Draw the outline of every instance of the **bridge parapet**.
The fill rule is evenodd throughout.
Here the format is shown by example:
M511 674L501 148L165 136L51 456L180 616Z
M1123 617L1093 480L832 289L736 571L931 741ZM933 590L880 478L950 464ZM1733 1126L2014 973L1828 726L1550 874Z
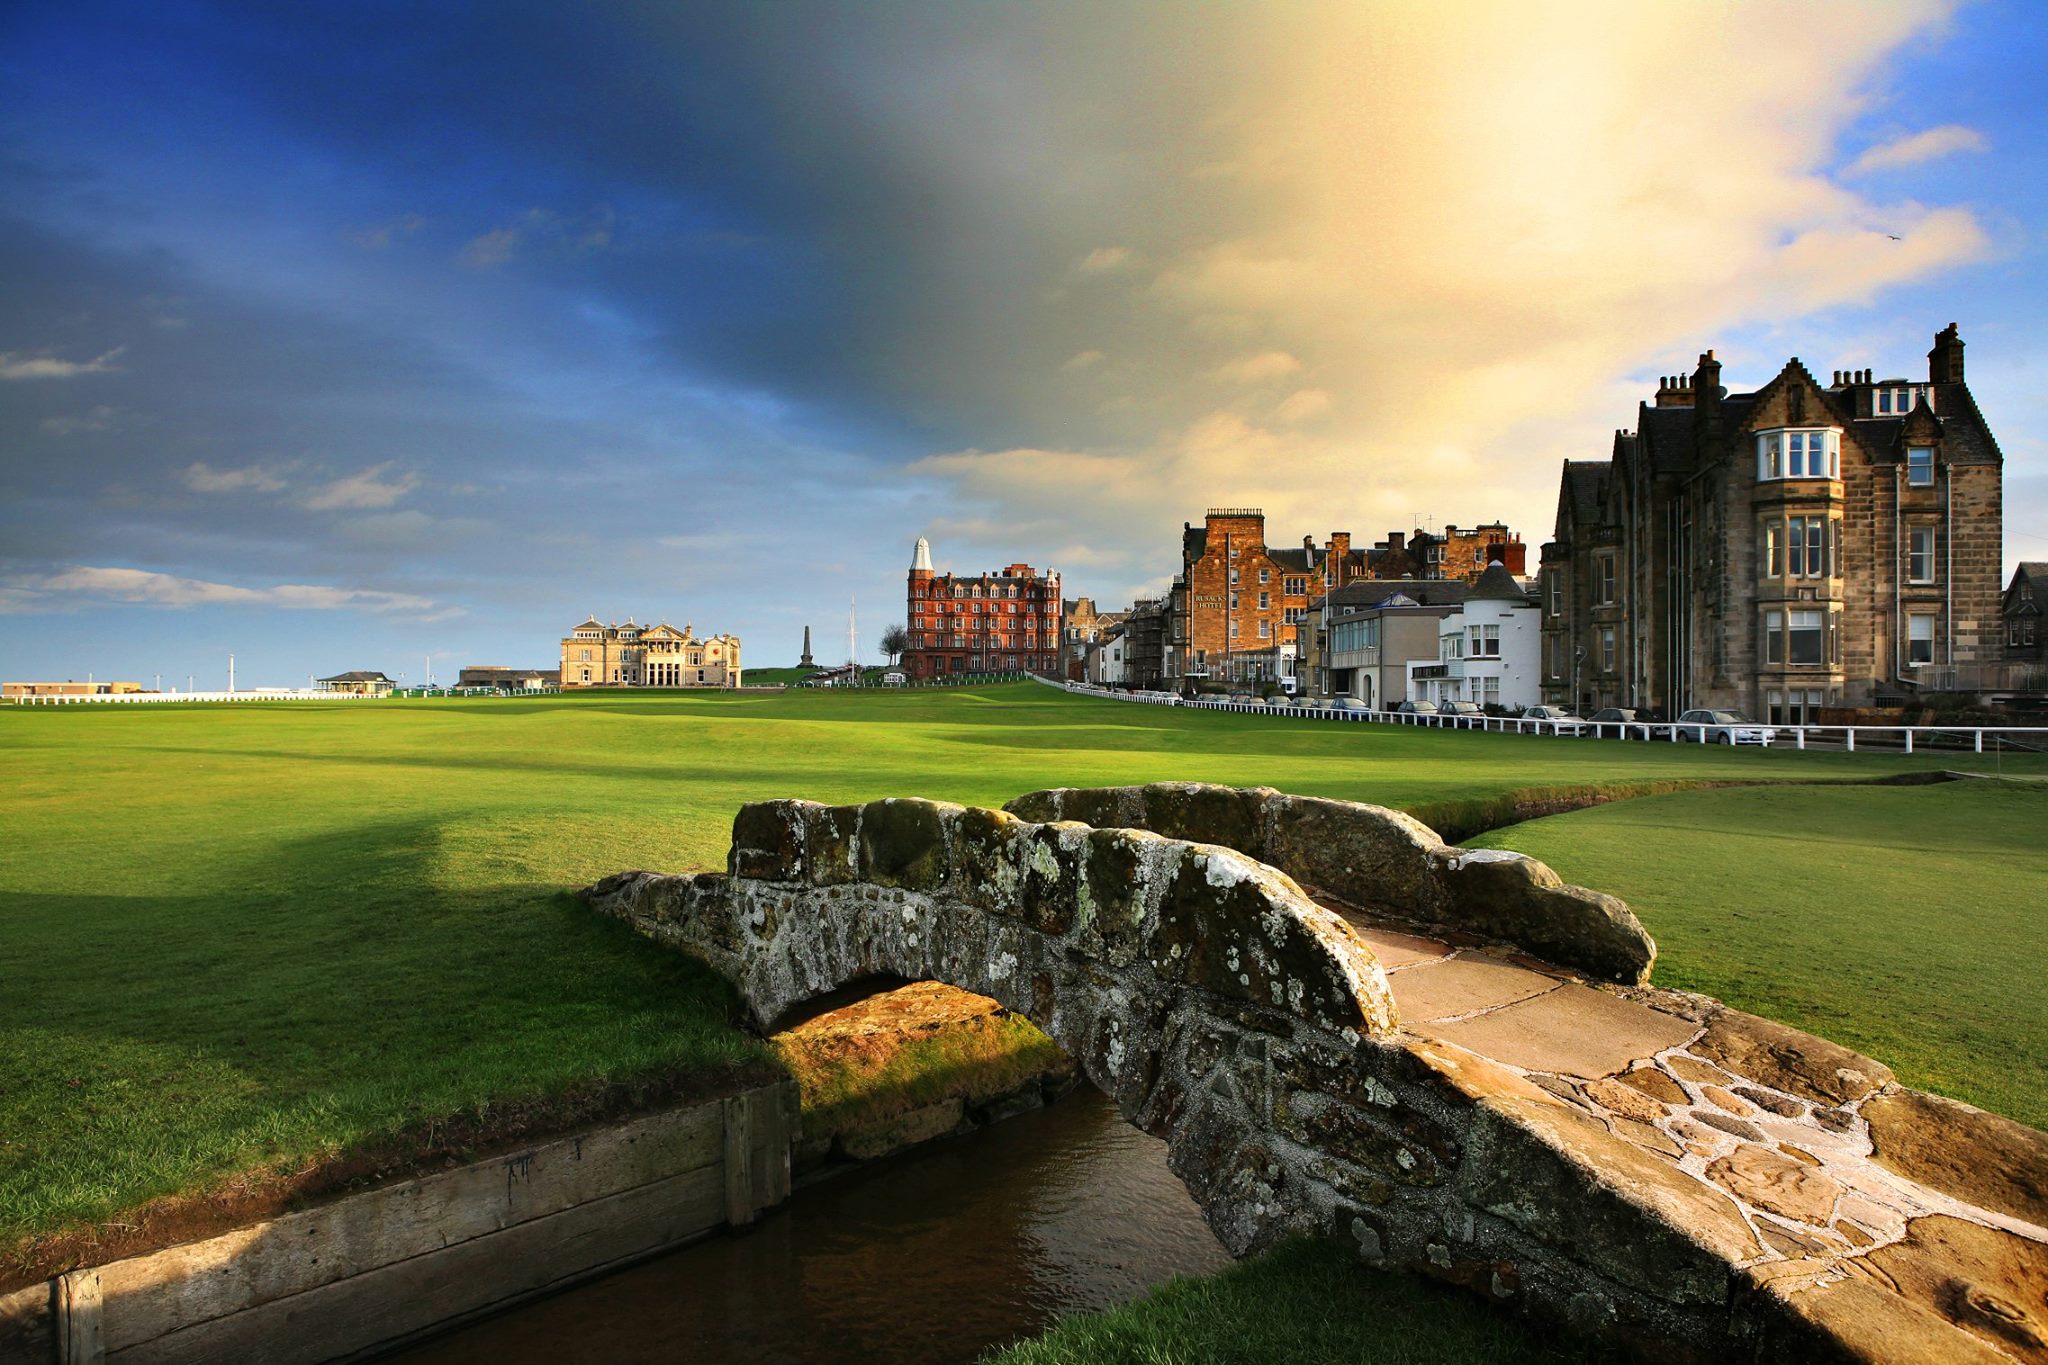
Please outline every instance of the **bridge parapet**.
M1400 811L1368 804L1287 794L1276 790L1172 782L1126 787L1045 789L1014 798L1004 809L1031 820L1076 820L1095 826L1149 829L1170 837L1232 847L1286 873L1319 898L1427 928L1446 928L1509 944L1600 979L1631 985L1648 984L1657 948L1627 904L1609 895L1564 883L1546 864L1516 853L1447 846L1434 830Z

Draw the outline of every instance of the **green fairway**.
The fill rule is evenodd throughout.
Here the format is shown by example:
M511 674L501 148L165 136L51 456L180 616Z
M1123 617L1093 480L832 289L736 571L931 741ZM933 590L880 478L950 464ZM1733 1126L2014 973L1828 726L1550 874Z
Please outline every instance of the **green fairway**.
M1702 991L1745 1009L1804 1027L1887 1062L1909 1083L2048 1127L2048 901L2048 784L1957 782L1931 786L1834 789L1759 788L1685 792L1599 807L1519 825L1479 841L1541 857L1568 878L1627 899L1659 943L1658 984Z
M986 688L851 693L586 695L287 705L0 708L0 1153L0 1246L243 1172L293 1169L379 1140L609 1082L760 1064L760 1049L727 1026L728 994L700 968L591 917L560 893L620 868L686 869L722 866L733 810L745 800L794 795L839 802L910 793L992 805L1033 787L1186 778L1271 786L1439 811L1524 791L1752 778L1844 780L1946 761L1476 735L1207 713L1072 698L1029 683ZM1795 982L1809 969L1772 898L1693 938L1670 926L1678 903L1649 895L1669 980ZM1829 810L1867 791L1801 792L1807 848L1828 848ZM1633 895L1626 869L1564 859L1571 875ZM1984 1037L2010 1032L2010 1009L1999 1003L1968 1024ZM1872 936L1873 970L1923 971ZM1839 900L1831 874L1799 901ZM2030 942L2007 954L2009 966L2042 960ZM1830 1017L1813 1021L1853 1042L1860 1036ZM1706 896L1726 886L1718 871L1695 885ZM1941 900L1953 923L1975 903Z

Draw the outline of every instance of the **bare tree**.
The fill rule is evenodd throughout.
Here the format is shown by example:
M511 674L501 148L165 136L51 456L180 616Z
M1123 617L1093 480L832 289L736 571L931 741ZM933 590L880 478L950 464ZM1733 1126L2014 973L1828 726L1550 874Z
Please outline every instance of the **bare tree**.
M892 625L883 632L880 641L880 646L893 665L910 645L909 635L904 627L899 625Z

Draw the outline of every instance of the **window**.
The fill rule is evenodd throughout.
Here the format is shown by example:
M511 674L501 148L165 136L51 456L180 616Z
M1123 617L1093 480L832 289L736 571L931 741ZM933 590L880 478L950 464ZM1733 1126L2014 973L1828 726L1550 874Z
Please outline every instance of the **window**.
M1934 658L1935 617L1931 614L1913 613L1909 617L1907 666L1931 664Z
M1613 604L1616 600L1617 585L1615 556L1611 554L1601 554L1596 560L1596 569L1597 603L1604 605Z
M1271 572L1269 568L1262 567L1259 571L1259 582L1263 585L1269 584L1271 579Z
M1549 641L1549 676L1553 678L1562 678L1564 671L1565 638L1560 635L1552 635Z
M1875 389L1873 393L1873 411L1876 416L1901 416L1910 412L1924 398L1931 408L1934 401L1934 393L1931 387L1926 385L1902 385Z
M1819 665L1825 662L1825 613L1817 610L1798 610L1790 612L1789 661L1792 665Z
M1774 520L1765 524L1765 541L1766 577L1777 578L1783 575L1783 528L1778 521Z
M1602 672L1611 674L1615 671L1617 655L1616 644L1616 631L1614 627L1608 626L1600 629L1600 655Z
M1307 589L1307 579L1303 577L1289 577L1284 580L1283 589L1287 595L1297 596L1306 595Z
M1479 680L1479 693L1477 699L1483 706L1498 707L1500 703L1500 677L1496 675Z
M1827 576L1827 540L1828 528L1826 519L1818 517L1793 517L1789 522L1788 545L1791 575L1818 578Z
M1934 474L1933 451L1931 447L1909 447L1907 465L1909 486L1928 487L1934 483Z
M1934 561L1935 557L1935 529L1931 527L1914 527L1909 530L1908 566L1908 580L1916 584L1927 584L1935 581Z
M1500 654L1499 626L1495 624L1467 627L1467 634L1469 641L1469 656L1475 658L1499 658Z
M1785 430L1764 432L1758 435L1758 479L1763 482L1786 479L1839 478L1839 434L1831 429L1813 430Z
M1240 608L1239 595L1234 592L1229 595L1229 608L1234 611Z
M1777 610L1764 612L1764 661L1766 665L1780 665L1784 664L1783 613Z
M1553 616L1562 616L1564 609L1564 582L1562 574L1554 571L1549 576L1549 614Z
M1270 610L1270 594L1267 592L1262 592L1258 594L1258 606L1260 610Z
M1262 639L1270 638L1271 632L1271 622L1264 620L1258 621L1258 636Z
M1239 570L1234 564L1229 571L1229 581L1232 586L1236 585L1239 580Z
M1464 658L1464 636L1456 634L1440 636L1440 658L1446 660L1458 660Z
M1228 633L1233 640L1239 635L1240 622L1234 620L1230 622Z

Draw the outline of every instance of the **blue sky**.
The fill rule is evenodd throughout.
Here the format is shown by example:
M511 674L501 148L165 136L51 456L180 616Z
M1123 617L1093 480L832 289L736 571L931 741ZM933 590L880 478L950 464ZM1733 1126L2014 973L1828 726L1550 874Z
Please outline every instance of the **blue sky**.
M866 640L897 618L911 541L929 534L942 568L1051 563L1076 591L1121 604L1172 574L1179 523L1212 504L1267 506L1275 540L1506 518L1535 543L1548 534L1558 460L1598 457L1661 375L1714 346L1736 387L1764 381L1786 360L1917 376L1935 330L1960 323L1974 391L2006 450L2007 559L2048 557L2048 294L2043 275L2048 12L2033 4L1571 6L1063 4L240 5L28 3L0 16L0 674L221 681L232 649L242 683L286 683L353 667L450 676L461 663L552 664L559 633L588 611L740 632L750 665L790 663L805 623L835 641L857 596Z

